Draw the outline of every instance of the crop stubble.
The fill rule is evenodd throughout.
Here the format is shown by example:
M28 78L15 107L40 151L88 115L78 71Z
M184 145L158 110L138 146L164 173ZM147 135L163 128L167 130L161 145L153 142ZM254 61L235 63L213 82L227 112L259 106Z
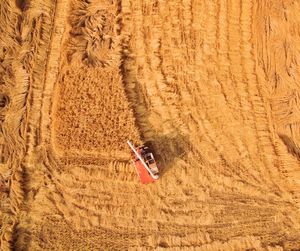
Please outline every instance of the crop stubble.
M1 37L0 117L1 121L1 178L11 191L1 193L1 248L48 249L107 249L119 250L141 248L148 249L247 250L290 250L300 248L299 184L299 88L298 83L299 25L298 2L292 1L146 1L99 1L57 0L56 2L34 1L0 2ZM151 142L163 169L163 176L157 183L147 186L141 186L129 161L129 153L125 142L129 137L138 143L142 140Z

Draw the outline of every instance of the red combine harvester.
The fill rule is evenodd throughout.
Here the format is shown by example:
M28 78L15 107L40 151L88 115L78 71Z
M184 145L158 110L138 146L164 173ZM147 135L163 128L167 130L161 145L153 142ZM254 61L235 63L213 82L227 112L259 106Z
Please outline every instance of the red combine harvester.
M134 154L133 163L140 179L143 184L147 184L153 182L159 178L159 171L155 160L153 154L147 146L140 146L136 148L134 146L130 141L127 141L127 142Z

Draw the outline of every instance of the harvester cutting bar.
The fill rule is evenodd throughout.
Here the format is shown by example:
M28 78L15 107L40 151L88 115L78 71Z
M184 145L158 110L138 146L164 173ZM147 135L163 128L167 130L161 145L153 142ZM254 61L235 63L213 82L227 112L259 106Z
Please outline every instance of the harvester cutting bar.
M145 168L150 174L153 179L157 180L160 177L157 175L153 174L149 167L148 166L140 155L136 150L135 148L129 140L127 142L130 147L135 154L141 162Z

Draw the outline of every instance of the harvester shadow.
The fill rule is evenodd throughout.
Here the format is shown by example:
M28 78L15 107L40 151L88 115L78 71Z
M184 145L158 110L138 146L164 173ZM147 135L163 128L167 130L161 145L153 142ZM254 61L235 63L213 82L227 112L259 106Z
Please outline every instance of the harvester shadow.
M131 105L135 119L136 125L140 132L142 140L152 151L159 167L161 176L170 170L171 170L180 159L184 159L187 154L192 148L188 136L173 132L168 134L156 134L149 139L144 137L146 131L151 130L152 126L149 120L149 107L147 99L144 94L143 88L136 76L136 72L131 70L136 63L134 58L123 53L122 58L123 63L120 67L121 74L123 77L124 88L128 99Z
M152 140L146 141L145 144L150 147L153 152L158 164L160 170L161 176L162 176L172 169L179 160L183 160L187 154L191 149L191 145L189 141L188 137L180 134L174 135L175 134L170 134L166 135L159 135L155 136Z

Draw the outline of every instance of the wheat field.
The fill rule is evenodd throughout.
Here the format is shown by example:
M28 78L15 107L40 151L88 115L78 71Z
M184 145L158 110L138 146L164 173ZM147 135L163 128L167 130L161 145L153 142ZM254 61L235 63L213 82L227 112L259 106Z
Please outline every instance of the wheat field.
M0 250L7 250L264 250L268 251L300 250L300 1L295 0L83 0L0 0ZM148 185L141 184L130 161L130 152L126 144L128 138L137 144L144 142L151 144L161 171L160 180Z

